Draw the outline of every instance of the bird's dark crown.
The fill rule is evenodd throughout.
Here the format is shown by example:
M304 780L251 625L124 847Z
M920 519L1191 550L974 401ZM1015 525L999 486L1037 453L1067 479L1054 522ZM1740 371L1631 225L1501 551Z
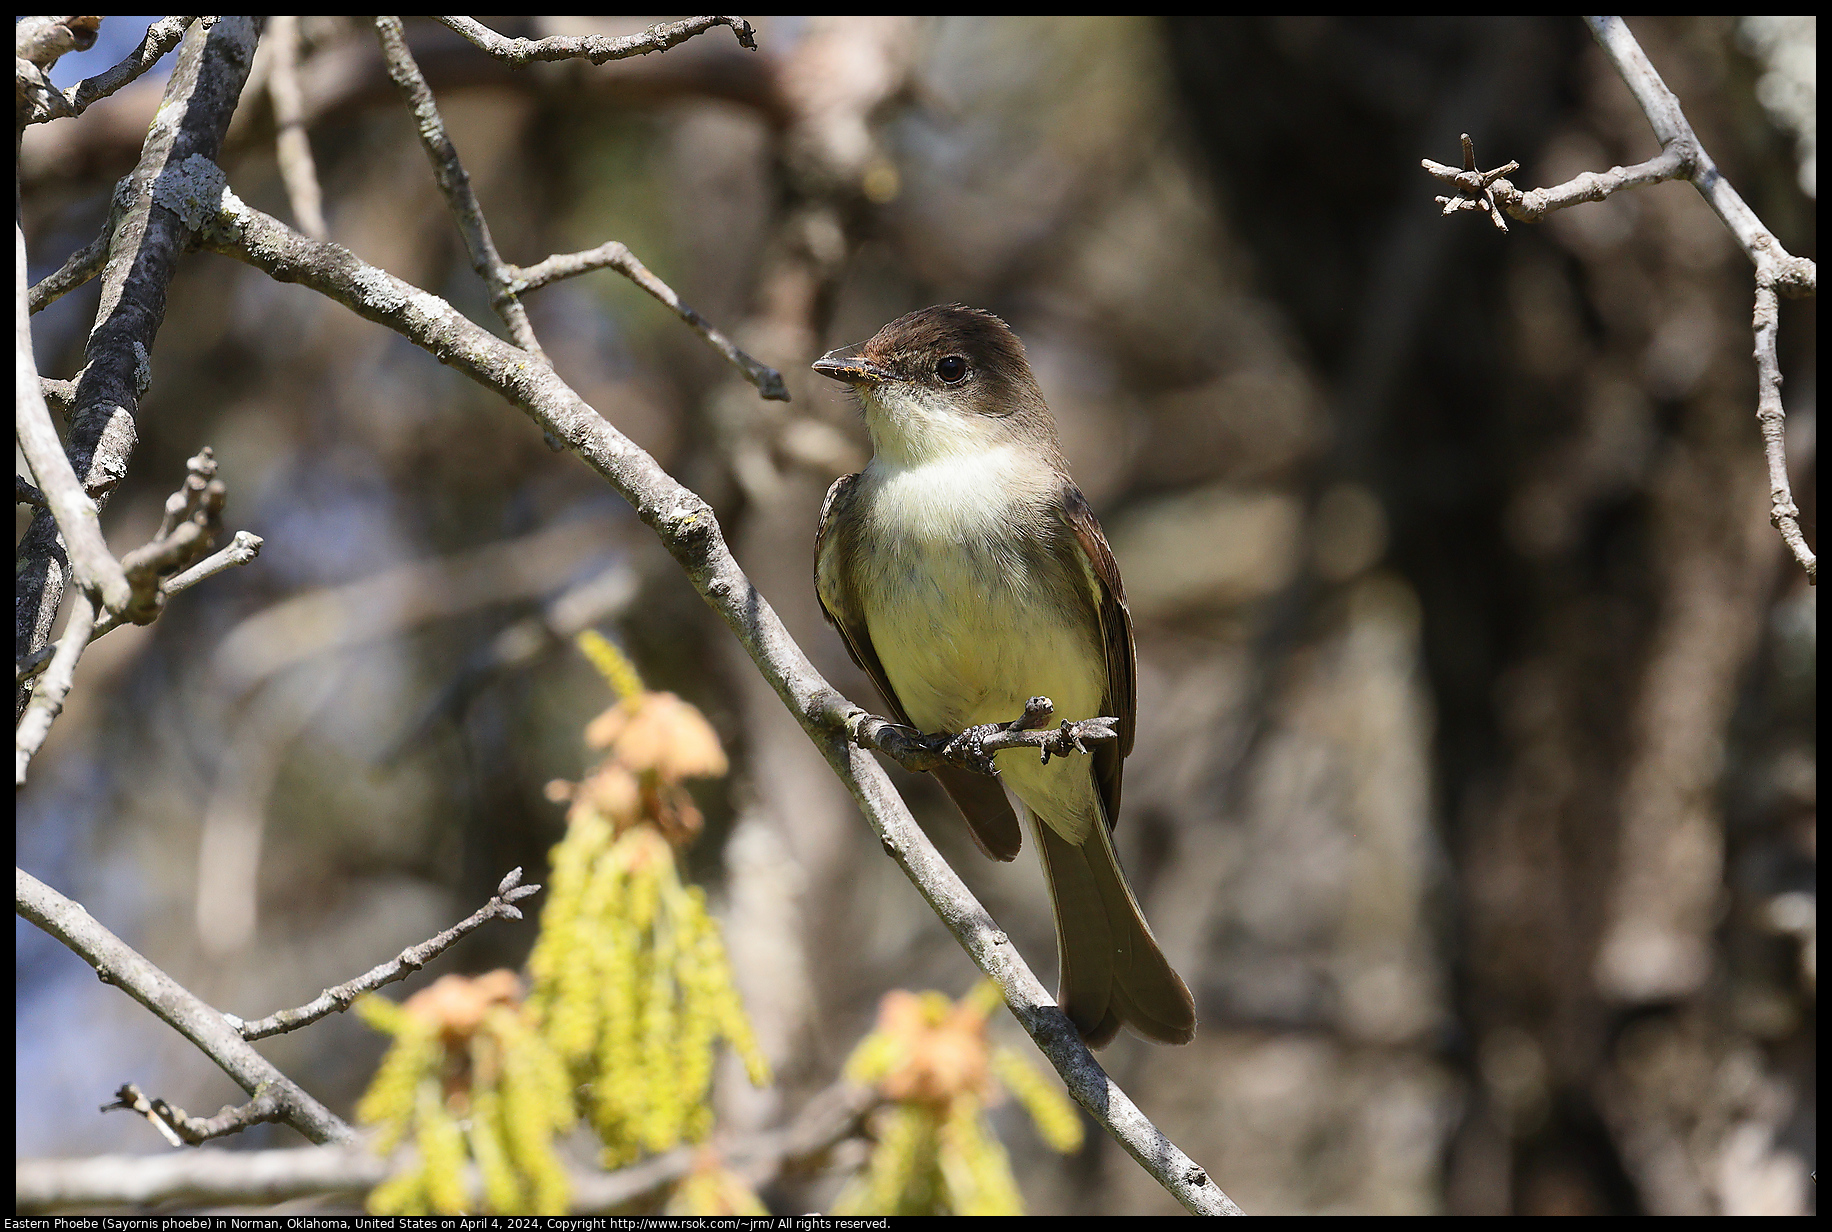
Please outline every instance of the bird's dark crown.
M887 324L857 350L858 355L891 378L938 389L957 389L982 412L1001 416L1042 400L1020 340L1004 321L990 312L960 304L931 306L908 314Z

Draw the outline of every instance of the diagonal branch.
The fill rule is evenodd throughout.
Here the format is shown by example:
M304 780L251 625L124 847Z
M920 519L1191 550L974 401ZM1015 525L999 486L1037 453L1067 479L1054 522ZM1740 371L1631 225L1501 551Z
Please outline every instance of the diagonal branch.
M245 1040L254 1040L299 1029L331 1014L347 1010L360 996L382 986L409 977L473 930L496 918L521 920L521 910L513 904L541 890L539 885L521 885L522 869L518 867L507 874L488 903L469 917L428 940L403 950L400 954L359 977L325 991L306 1005L278 1012L250 1022L230 1014L223 1015Z
M120 61L105 71L60 92L51 87L47 94L39 94L28 123L44 122L54 118L79 116L92 104L114 93L142 76L177 45L196 18L192 16L167 16L153 23L138 46Z
M144 1117L174 1146L188 1145L195 1146L214 1139L233 1135L258 1124L284 1121L284 1111L272 1088L265 1088L250 1101L240 1106L226 1106L214 1117L196 1117L160 1098L149 1098L132 1082L118 1088L115 1101L100 1108L102 1112L122 1110L135 1112Z
M85 960L105 983L115 984L189 1039L253 1097L269 1096L277 1102L281 1119L314 1142L354 1142L357 1136L351 1128L301 1088L246 1042L223 1016L115 936L78 905L22 870L16 870L16 913L50 934Z
M442 299L404 283L335 244L312 241L244 203L222 186L217 215L201 239L206 247L262 269L280 281L301 283L386 326L515 404L606 479L659 536L709 605L722 617L858 802L878 838L977 965L999 985L1009 1007L1062 1076L1071 1094L1181 1203L1196 1213L1238 1213L1239 1209L1204 1172L1155 1127L1100 1066L1011 942L917 826L882 766L848 738L848 726L861 712L823 679L734 560L710 505L669 476L653 458L621 434L546 365L528 364L526 354L468 320Z
M80 587L97 595L102 605L117 611L127 608L131 593L121 565L110 552L101 532L97 507L80 482L49 415L34 358L25 274L26 256L23 229L16 222L16 367L16 438L46 503L46 516L54 519Z
M70 689L77 660L90 642L124 623L148 624L162 611L166 596L228 567L254 559L263 541L242 531L228 550L208 560L201 560L220 527L220 514L226 495L212 451L207 446L189 460L186 481L166 502L165 516L154 539L116 562L103 544L100 550L126 587L125 597L98 610L90 587L82 589L64 634L55 647L43 646L16 661L16 685L24 686L49 661L51 666L34 690L16 728L16 782L23 784L31 760L44 741ZM46 453L41 461L64 505L82 501L93 521L95 508L76 480L46 415L31 416L21 395L20 442L30 459ZM61 506L50 495L42 500L55 514ZM53 447L47 449L37 438L47 436ZM79 559L78 577L85 575Z
M399 17L378 16L375 23L389 73L413 112L421 142L462 235L472 267L489 287L492 305L507 326L517 346L542 359L546 359L521 303L512 288L510 269L499 254L469 178L448 135L433 96L408 47Z
M112 199L110 212L100 234L92 241L72 254L61 267L30 288L29 303L31 313L36 314L66 294L84 285L101 273L107 259L112 234L119 221L123 200L119 190L124 185L119 185Z

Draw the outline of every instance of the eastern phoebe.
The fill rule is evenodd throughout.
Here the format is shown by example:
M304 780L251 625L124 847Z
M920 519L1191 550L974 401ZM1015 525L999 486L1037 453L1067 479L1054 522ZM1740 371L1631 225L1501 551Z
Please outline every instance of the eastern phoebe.
M892 718L927 732L951 732L1014 719L1033 695L1046 695L1065 718L1117 717L1120 739L1098 745L1090 757L1057 758L1045 766L1031 748L996 752L997 780L951 766L934 771L988 856L1009 861L1022 845L1014 807L1031 818L1055 912L1061 975L1057 1000L1091 1046L1103 1046L1124 1022L1145 1038L1181 1045L1194 1035L1194 1005L1188 989L1163 956L1125 880L1110 837L1121 799L1122 759L1132 748L1136 716L1134 643L1121 580L1104 535L1062 460L1053 419L1018 339L1001 319L981 310L953 304L928 308L894 320L861 346L835 349L812 367L851 386L861 401L875 456L863 472L836 480L825 499L817 532L815 582L824 612L885 699Z

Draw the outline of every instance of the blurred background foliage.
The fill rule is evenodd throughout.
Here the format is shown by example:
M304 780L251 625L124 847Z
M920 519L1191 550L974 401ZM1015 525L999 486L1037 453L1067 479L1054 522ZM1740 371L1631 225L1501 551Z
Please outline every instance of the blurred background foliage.
M962 300L1003 314L1026 342L1078 478L1109 530L1138 621L1140 722L1118 841L1134 887L1200 1006L1197 1041L1174 1051L1123 1038L1102 1057L1120 1083L1249 1212L1796 1213L1811 1209L1815 1142L1815 598L1769 525L1750 350L1751 267L1692 188L1662 184L1499 233L1480 217L1439 218L1421 156L1455 163L1460 131L1528 188L1651 156L1650 128L1575 18L760 18L755 55L716 32L644 60L506 70L431 23L407 26L506 258L522 263L616 239L790 382L792 404L765 404L662 308L607 271L537 292L529 311L563 377L716 508L740 561L826 675L863 705L876 701L818 615L810 582L811 531L826 484L868 456L859 417L806 363L917 306ZM569 637L594 625L625 646L646 680L699 706L734 759L730 776L693 785L706 833L686 859L726 925L735 973L778 1083L758 1093L729 1058L715 1087L722 1127L771 1127L835 1077L893 987L968 990L974 969L862 826L850 798L653 538L603 484L500 401L343 307L208 254L180 267L140 417L140 446L103 522L117 553L144 541L198 446L213 446L231 495L226 522L267 540L260 560L179 597L159 623L99 641L18 805L17 857L212 1003L247 1017L306 1000L472 911L514 864L538 881L564 820L543 785L582 774L578 733L604 696ZM164 1149L143 1123L92 1111L123 1080L195 1109L237 1098L208 1061L33 928L17 927L16 1149L25 1156ZM332 239L495 326L367 29L350 18L305 18L302 84ZM1692 17L1630 23L1719 165L1791 252L1815 256L1815 20ZM28 131L19 164L33 280L97 234L111 183L131 168L161 85L148 79L87 113ZM990 1113L1033 1213L1171 1213L1176 1205L1102 1133L1058 1157L1010 1100ZM920 819L1049 983L1051 920L1034 857L990 865L931 783L899 777ZM264 1049L293 1077L347 1116L385 1042L345 1015ZM1815 301L1782 307L1793 489L1815 537ZM259 61L222 158L239 195L288 218ZM95 305L94 283L33 320L41 370L72 376ZM485 928L416 980L522 964L531 926ZM99 48L58 65L62 85L119 58L145 26L110 17ZM763 1195L776 1209L826 1209L846 1176L789 1177ZM507 35L635 31L640 22L486 18ZM265 1125L234 1146L296 1142ZM1005 1015L994 1040L1032 1051Z

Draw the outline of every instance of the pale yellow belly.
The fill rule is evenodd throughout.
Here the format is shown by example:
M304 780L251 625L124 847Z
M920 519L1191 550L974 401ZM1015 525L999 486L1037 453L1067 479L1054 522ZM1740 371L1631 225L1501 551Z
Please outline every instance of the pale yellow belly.
M870 570L859 593L871 639L891 684L911 721L926 732L959 732L974 725L1015 720L1031 696L1044 695L1054 703L1057 720L1096 717L1107 685L1103 649L1093 636L1088 614L1061 614L1065 589L1033 575L1017 560L989 560L955 544L906 545L903 552L885 568ZM996 755L1002 778L1032 811L1066 837L1078 842L1099 810L1088 757L1054 758L1046 768L1035 750L1014 749Z

